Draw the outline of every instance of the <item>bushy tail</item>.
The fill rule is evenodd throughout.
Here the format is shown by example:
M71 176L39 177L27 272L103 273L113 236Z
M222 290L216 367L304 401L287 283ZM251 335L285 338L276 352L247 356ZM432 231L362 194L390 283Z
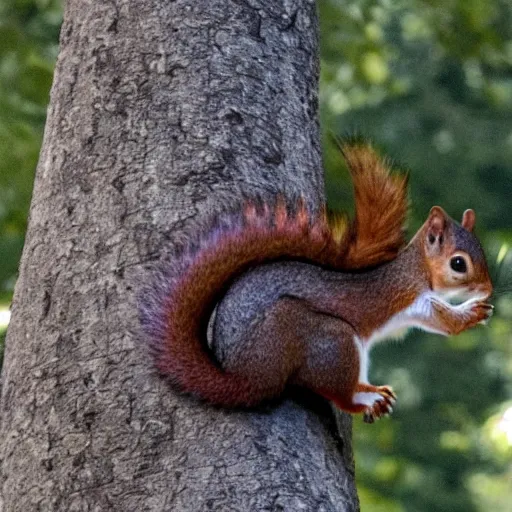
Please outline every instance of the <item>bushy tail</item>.
M354 186L355 202L355 216L350 229L349 245L344 263L347 268L358 268L376 265L395 258L399 251L405 245L405 235L404 230L408 208L407 187L408 176L404 174L392 173L391 168L385 160L381 158L369 144L357 143L341 143L340 147L350 172Z
M235 278L247 269L259 264L283 258L308 261L331 267L341 267L346 244L342 236L334 240L324 214L310 215L301 200L291 209L282 198L274 206L247 204L243 212L224 216L203 232L198 240L177 252L139 295L139 306L141 325L158 370L182 390L215 404L226 406L250 406L277 394L282 390L269 390L234 374L225 372L215 365L214 359L208 352L206 338L207 324L215 305Z
M138 296L141 325L158 370L182 390L215 404L226 406L250 406L277 394L282 390L269 390L240 376L225 372L217 366L207 347L206 335L208 321L216 304L236 277L253 266L280 259L301 260L337 270L358 268L376 264L393 258L403 243L402 227L406 211L406 179L390 175L387 167L369 147L344 145L343 150L354 181L356 204L356 218L350 227L345 218L339 218L334 226L328 223L325 213L311 214L302 200L291 206L281 197L272 205L247 203L234 214L226 214L197 234L197 239L175 253Z

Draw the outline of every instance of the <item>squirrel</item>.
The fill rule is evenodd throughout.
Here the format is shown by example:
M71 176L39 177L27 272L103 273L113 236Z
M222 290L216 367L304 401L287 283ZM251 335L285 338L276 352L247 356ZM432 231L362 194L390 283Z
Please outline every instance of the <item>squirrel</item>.
M238 212L223 215L196 235L198 239L177 250L139 295L139 314L143 334L159 372L182 391L221 407L249 407L280 395L288 384L308 388L344 411L363 414L366 423L391 413L397 397L390 386L375 386L368 382L369 350L379 340L403 335L411 327L445 335L457 334L490 318L494 306L486 302L493 289L483 249L474 234L475 212L466 209L459 225L441 207L435 206L410 242L405 244L404 227L408 209L407 176L393 172L369 144L360 143L339 144L354 184L355 216L351 223L345 216L327 217L325 206L315 213L308 211L303 198L290 205L282 196L270 204L247 201ZM213 340L209 345L206 332L213 332Z

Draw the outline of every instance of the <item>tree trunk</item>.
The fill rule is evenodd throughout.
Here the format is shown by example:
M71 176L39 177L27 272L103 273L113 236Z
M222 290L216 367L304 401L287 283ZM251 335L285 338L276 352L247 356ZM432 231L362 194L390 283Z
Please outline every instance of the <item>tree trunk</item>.
M137 325L133 283L145 265L158 259L191 221L223 208L233 195L248 194L302 193L313 207L324 197L317 119L318 54L315 3L311 0L68 0L43 147L36 176L28 230L7 340L2 382L0 441L1 471L0 511L167 511L238 510L242 511L357 510L350 442L350 426L345 422L343 438L337 438L329 409L321 406L312 408L291 399L253 412L219 410L179 395L157 376L133 333Z

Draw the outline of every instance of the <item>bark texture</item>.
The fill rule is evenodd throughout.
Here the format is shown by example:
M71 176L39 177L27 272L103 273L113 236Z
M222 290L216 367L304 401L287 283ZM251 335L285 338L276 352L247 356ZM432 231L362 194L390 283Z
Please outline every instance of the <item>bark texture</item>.
M133 282L145 274L140 269L159 258L188 224L225 207L232 197L247 194L303 193L312 206L324 195L317 121L317 27L313 0L68 0L61 36L61 51L56 70L43 147L38 167L27 235L8 334L2 380L0 440L0 511L201 511L205 510L274 511L357 511L349 433L345 442L337 438L325 407L314 410L292 399L254 412L218 410L178 395L156 376L132 333L137 325Z

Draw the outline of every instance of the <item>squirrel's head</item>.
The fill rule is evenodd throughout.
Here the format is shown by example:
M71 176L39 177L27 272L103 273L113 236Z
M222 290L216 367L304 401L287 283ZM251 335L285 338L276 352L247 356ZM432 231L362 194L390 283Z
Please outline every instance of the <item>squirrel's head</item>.
M476 236L472 233L475 222L475 214L473 210L466 210L463 215L461 224L451 219L441 207L435 205L431 210L427 220L419 232L426 263L430 272L432 289L449 298L457 297L464 300L475 297L486 299L491 295L493 288L483 250Z

